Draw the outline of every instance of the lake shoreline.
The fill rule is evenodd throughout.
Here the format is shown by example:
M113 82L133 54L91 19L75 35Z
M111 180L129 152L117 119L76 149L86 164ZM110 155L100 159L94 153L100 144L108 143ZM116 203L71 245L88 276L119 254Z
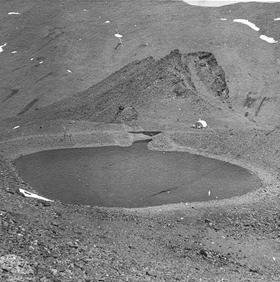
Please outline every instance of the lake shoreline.
M44 151L17 158L14 163L19 175L37 190L39 194L50 199L58 199L65 203L90 205L94 206L135 208L154 207L161 205L176 204L180 202L192 202L228 199L246 194L260 188L263 184L256 174L249 170L214 158L204 157L197 154L186 152L186 148L180 148L180 150L162 151L148 149L148 144L152 139L136 141L130 146L123 147L119 146L69 148ZM161 179L160 184L157 179Z
M267 195L267 191L274 194L276 190L274 183L278 183L274 172L256 164L233 156L228 154L214 154L200 149L178 144L170 137L180 133L180 131L170 132L167 131L153 137L140 133L129 133L129 128L127 130L122 127L117 125L113 131L109 126L104 125L101 131L98 124L94 123L92 128L78 131L69 129L68 136L63 132L46 133L25 135L21 133L21 136L11 138L4 141L0 141L4 158L11 162L21 156L43 151L68 148L86 148L95 147L114 146L129 147L135 142L143 140L149 140L148 149L158 151L170 151L187 152L196 155L218 160L235 165L239 166L250 171L255 174L261 179L262 185L258 189L240 196L233 197L229 199L214 200L207 202L194 202L191 204L200 207L204 205L209 206L222 206L224 205L258 201L262 199L262 190L266 191L264 195ZM143 210L163 210L178 209L183 204L177 203L178 204L163 205L160 207L155 206L151 207L144 207ZM200 134L208 132L190 130L190 135ZM12 163L12 168L19 179L23 181L18 175L15 168ZM32 193L37 191L34 187L28 187Z
M0 138L2 187L0 195L2 204L1 212L4 216L4 223L10 218L14 221L7 225L5 238L13 238L14 242L2 246L5 253L11 253L7 248L13 246L18 258L23 258L33 271L39 263L43 273L55 277L49 269L49 264L54 269L58 268L57 263L69 260L77 263L77 259L86 258L91 261L91 253L94 248L96 261L103 264L101 269L113 277L121 279L104 257L104 250L118 264L121 260L126 265L130 265L131 256L137 258L137 264L140 272L124 271L134 279L143 272L142 259L150 261L146 256L153 256L158 265L167 260L160 254L165 251L165 257L180 255L175 261L169 261L167 265L179 274L180 279L192 269L199 268L192 277L203 277L206 281L212 277L242 278L246 277L255 280L271 271L270 260L262 260L261 274L248 272L247 265L260 266L260 262L252 258L262 258L263 250L255 245L259 233L263 237L257 241L267 248L267 255L276 256L268 237L277 236L277 229L272 229L277 216L279 195L277 170L273 170L275 160L269 156L276 150L268 139L265 130L242 132L237 129L233 131L218 129L169 131L153 136L148 149L166 151L170 150L185 151L234 163L250 169L260 175L265 184L262 188L239 197L216 201L176 204L136 209L94 207L86 205L67 205L56 201L52 203L24 197L16 192L19 188L35 192L32 188L19 177L11 161L18 156L41 150L109 145L128 146L138 140L150 139L152 137L141 134L129 134L128 131L143 131L143 128L132 128L121 125L100 124L87 122L76 122L58 121L45 125L35 125L25 126L14 131L8 130ZM244 149L236 144L247 144L252 136L252 132L257 136L256 149L250 145L250 153L242 155L238 152ZM242 255L254 251L254 256L244 259L244 266L237 266L240 251ZM88 271L87 277L95 277L99 270L91 269L84 261L81 266ZM230 260L224 264L225 271L217 272L216 263L222 263L226 254ZM186 243L190 245L187 257L181 258L180 253ZM263 157L259 144L265 141L269 150L264 151L268 158ZM73 267L70 274L76 277L82 277L81 269ZM44 261L41 255L43 251L42 246L47 249L51 260ZM151 267L158 276L166 271L158 270L152 263ZM61 272L60 277L71 280L69 274ZM205 263L204 252L214 264ZM175 250L170 249L165 243L177 246ZM220 256L209 256L213 252L220 254ZM24 241L16 234L23 234ZM228 244L233 244L229 253ZM67 132L62 130L67 124ZM254 224L258 224L258 232L255 228ZM32 245L37 240L39 245ZM19 229L23 225L24 231ZM274 270L275 276L279 272ZM278 131L272 134L279 135ZM248 215L250 219L248 228ZM269 157L270 163L266 163ZM11 232L18 229L16 233Z

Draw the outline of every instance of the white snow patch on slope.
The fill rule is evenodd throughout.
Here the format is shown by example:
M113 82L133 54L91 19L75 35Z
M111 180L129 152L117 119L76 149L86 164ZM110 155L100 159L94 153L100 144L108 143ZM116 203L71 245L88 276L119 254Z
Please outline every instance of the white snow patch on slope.
M3 48L3 47L7 46L7 43L2 44L4 45L0 45L0 53L4 51Z
M24 197L37 198L35 199L46 201L53 202L53 200L48 199L44 197L38 195L25 190L20 188L19 191Z
M274 21L280 21L280 17L276 18L275 17Z
M205 120L199 119L198 122L200 122L202 124L203 128L206 128L207 126L207 122Z
M272 43L276 43L279 42L274 39L274 38L266 36L267 35L260 35L260 39L261 39L269 43L274 44Z
M22 13L16 12L9 12L8 15L20 15Z
M248 26L253 29L253 30L258 31L261 29L258 27L253 23L245 19L234 19L233 22L244 24Z
M215 7L219 7L228 5L236 3L245 2L261 2L272 3L279 2L279 0L181 0L184 2L188 4L198 6Z
M117 33L113 35L118 38L122 38L124 36L118 33Z

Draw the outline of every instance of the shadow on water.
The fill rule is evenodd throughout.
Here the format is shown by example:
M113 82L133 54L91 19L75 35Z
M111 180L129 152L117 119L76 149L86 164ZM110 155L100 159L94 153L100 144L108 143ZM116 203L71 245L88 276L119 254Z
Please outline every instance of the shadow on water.
M153 136L157 135L161 133L161 131L130 131L127 133L138 134L143 134L149 136Z
M147 144L150 140L141 140L128 147L111 146L105 147L64 149L45 151L23 156L14 161L21 177L32 186L39 193L46 197L68 203L93 205L111 207L141 207L183 202L204 201L227 198L244 194L260 187L261 183L257 176L245 169L228 163L185 152L148 151Z

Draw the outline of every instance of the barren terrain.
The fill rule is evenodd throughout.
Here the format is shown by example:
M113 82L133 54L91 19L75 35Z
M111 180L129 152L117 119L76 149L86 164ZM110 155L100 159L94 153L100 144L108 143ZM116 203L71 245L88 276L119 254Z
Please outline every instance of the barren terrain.
M261 40L260 34L280 40L279 28L280 4L238 4L215 8L195 7L179 1L150 0L136 1L31 1L1 1L0 70L0 189L0 237L0 276L3 281L279 281L280 269L280 212L279 171L280 167L279 136L279 73L280 69L279 44ZM148 146L152 150L186 151L234 163L246 168L257 174L263 183L261 188L242 196L224 200L195 203L183 203L140 209L107 208L63 204L57 201L49 202L23 197L18 191L22 188L36 193L36 187L31 187L18 176L12 161L20 155L47 149L113 145L128 146L137 140L151 138L143 134L130 133L149 130L161 131ZM204 130L191 129L191 125L199 118L205 118L209 126ZM247 19L261 29L257 31L233 19ZM124 35L120 41L114 34Z

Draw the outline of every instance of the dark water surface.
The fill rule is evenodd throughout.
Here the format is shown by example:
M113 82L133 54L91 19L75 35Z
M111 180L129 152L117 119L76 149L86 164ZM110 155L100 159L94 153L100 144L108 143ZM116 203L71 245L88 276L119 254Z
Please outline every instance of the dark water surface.
M103 147L64 149L44 151L24 156L15 160L15 164L21 177L32 186L39 194L52 199L57 199L67 203L84 204L111 207L140 207L182 202L205 201L215 199L229 198L233 196L240 195L260 187L261 183L258 177L241 167L224 162L184 152L161 152L148 150L146 142L138 142L129 147L121 147L115 146Z

